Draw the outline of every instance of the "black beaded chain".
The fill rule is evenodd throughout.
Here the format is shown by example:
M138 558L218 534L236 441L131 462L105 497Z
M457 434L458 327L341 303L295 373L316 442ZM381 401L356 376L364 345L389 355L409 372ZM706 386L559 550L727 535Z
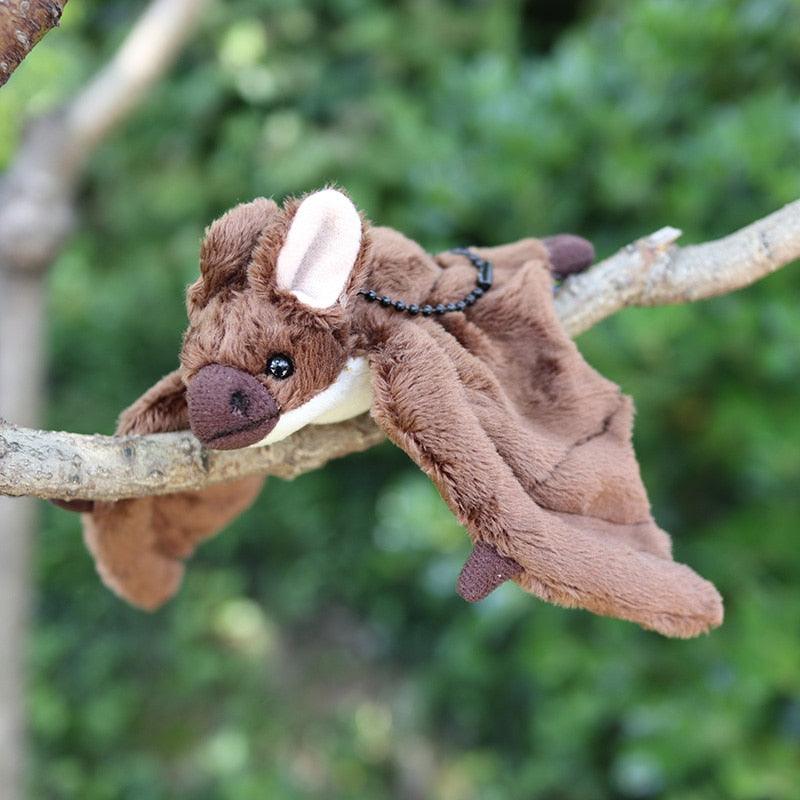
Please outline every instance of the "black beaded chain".
M454 254L466 256L478 271L475 288L460 301L433 306L428 304L420 306L416 304L409 304L401 300L394 300L387 296L382 296L373 290L363 289L359 290L357 294L364 297L368 302L377 302L382 306L414 316L420 313L424 316L439 315L452 312L461 311L472 305L491 288L493 281L493 266L491 262L482 258L467 248L462 247L450 250Z

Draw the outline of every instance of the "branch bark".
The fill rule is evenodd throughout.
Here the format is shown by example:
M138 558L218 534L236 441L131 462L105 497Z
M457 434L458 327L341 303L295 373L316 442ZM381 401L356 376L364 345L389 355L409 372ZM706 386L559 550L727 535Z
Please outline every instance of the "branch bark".
M48 31L59 24L67 0L0 0L0 86L5 84L13 72Z
M665 228L628 246L583 274L574 276L564 284L556 300L558 312L568 331L574 337L625 307L666 305L692 302L731 292L756 282L800 257L800 198L779 210L719 240L683 248L671 247L682 233L674 228Z
M50 498L117 499L169 493L199 488L230 479L258 473L290 478L317 468L329 460L367 448L383 440L383 435L367 415L337 425L311 426L274 446L233 451L206 451L189 432L126 437L86 436L69 433L35 431L0 422L0 493ZM728 237L712 242L683 248L673 246L681 231L667 227L630 245L583 274L567 279L555 298L556 308L568 332L574 337L622 308L688 302L729 292L752 283L800 257L800 199Z

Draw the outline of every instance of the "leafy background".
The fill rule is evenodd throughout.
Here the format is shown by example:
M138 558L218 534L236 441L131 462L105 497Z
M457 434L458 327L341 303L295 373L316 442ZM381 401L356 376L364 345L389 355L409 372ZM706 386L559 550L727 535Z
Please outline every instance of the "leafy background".
M624 623L546 606L509 585L475 608L452 592L468 543L430 485L402 454L386 445L290 483L272 480L255 508L195 556L180 598L152 616L129 609L101 587L81 543L76 517L43 505L37 564L38 601L30 645L29 717L34 749L29 789L33 798L242 800L307 798L487 800L655 798L674 800L790 800L800 796L800 491L800 358L799 271L795 266L735 295L688 307L625 311L580 339L584 355L638 401L636 444L657 517L674 535L676 554L718 584L727 601L725 627L696 642L668 641ZM110 432L117 412L175 364L184 318L182 291L194 274L203 225L233 203L261 194L280 197L336 180L376 219L402 229L431 249L570 229L593 238L601 255L666 223L681 227L688 243L725 234L798 197L800 176L800 6L791 0L494 2L229 0L215 4L179 63L134 117L95 157L81 195L82 222L50 277L48 427ZM72 0L60 31L49 34L0 95L0 166L12 155L24 120L70 94L112 52L144 5L138 2Z

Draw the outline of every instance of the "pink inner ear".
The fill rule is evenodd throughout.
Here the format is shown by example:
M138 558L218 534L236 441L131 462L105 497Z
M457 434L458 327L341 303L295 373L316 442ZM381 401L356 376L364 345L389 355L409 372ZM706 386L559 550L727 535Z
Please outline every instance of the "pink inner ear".
M345 289L359 252L361 241L361 219L354 205L343 193L332 189L325 189L309 196L300 205L291 224L285 243L278 256L276 270L276 281L278 288L290 291L303 303L314 308L326 308L335 304Z

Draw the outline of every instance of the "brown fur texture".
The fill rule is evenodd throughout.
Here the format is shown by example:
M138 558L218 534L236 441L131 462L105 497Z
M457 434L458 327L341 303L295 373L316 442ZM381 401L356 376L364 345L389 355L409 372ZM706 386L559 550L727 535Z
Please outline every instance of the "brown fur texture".
M333 382L348 358L363 355L369 359L373 383L373 418L430 477L477 547L460 580L460 593L477 600L508 577L544 600L629 620L669 636L692 637L721 623L723 606L714 586L671 558L670 537L654 523L630 441L633 410L631 401L586 363L559 323L552 304L553 276L585 267L588 243L576 237L530 240L476 251L494 264L495 280L492 289L467 310L438 317L408 316L364 300L356 291L365 286L408 303L447 303L463 297L475 285L475 270L466 257L447 252L434 258L398 232L362 223L362 246L340 300L329 308L311 308L275 286L275 263L300 201L288 201L282 209L264 199L235 208L210 227L201 251L201 278L187 291L189 322L178 371L166 377L122 415L119 432L136 433L187 428L185 389L203 367L221 364L252 376L284 412L298 407ZM156 607L178 588L184 559L200 541L215 532L253 502L261 479L248 479L194 493L99 504L86 518L86 537L104 581L129 600L146 608ZM298 367L290 379L279 381L263 372L272 353L289 353Z

